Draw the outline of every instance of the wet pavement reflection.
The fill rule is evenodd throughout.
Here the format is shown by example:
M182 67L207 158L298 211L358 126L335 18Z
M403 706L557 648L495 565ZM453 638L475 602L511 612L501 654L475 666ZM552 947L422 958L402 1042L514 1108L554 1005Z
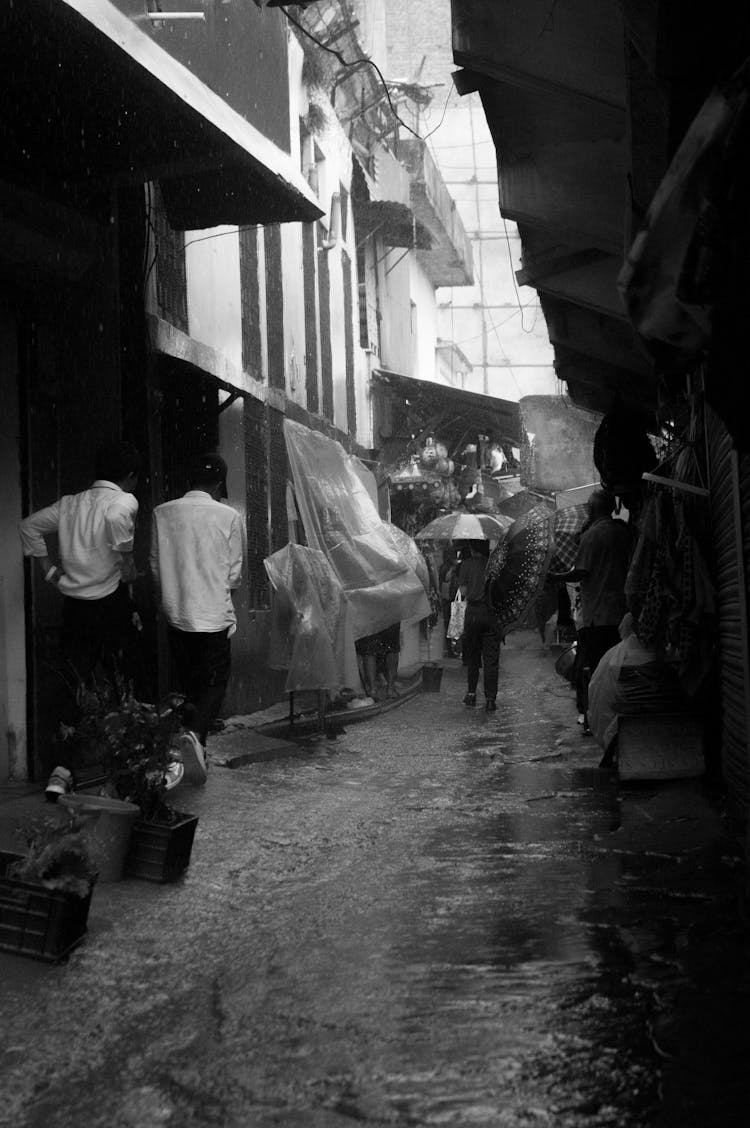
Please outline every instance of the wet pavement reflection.
M686 1082L699 1047L681 1046L672 1007L690 976L684 957L689 935L731 919L737 880L727 864L723 886L700 868L716 846L694 783L672 793L652 788L626 790L598 766L599 754L577 729L571 693L534 637L520 637L503 650L498 713L464 709L461 665L445 671L441 693L421 695L390 713L353 725L335 741L313 742L301 757L211 773L206 791L190 793L191 808L201 815L193 862L182 885L159 888L131 882L99 890L89 938L67 967L11 983L3 961L2 1009L10 1016L1 1046L6 1073L14 1126L139 1125L313 1126L366 1125L598 1126L729 1125L742 1123L742 1088L732 1093L720 1071L691 1093ZM687 831L692 817L696 833L664 838L663 827Z

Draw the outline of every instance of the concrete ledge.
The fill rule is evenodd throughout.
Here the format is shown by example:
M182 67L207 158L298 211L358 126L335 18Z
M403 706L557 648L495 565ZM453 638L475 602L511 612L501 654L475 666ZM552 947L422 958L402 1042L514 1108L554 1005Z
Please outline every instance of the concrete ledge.
M659 713L648 715L619 715L618 720L617 751L617 769L619 779L625 781L643 781L692 779L704 776L705 762L703 751L703 726L698 718L689 714L671 713Z

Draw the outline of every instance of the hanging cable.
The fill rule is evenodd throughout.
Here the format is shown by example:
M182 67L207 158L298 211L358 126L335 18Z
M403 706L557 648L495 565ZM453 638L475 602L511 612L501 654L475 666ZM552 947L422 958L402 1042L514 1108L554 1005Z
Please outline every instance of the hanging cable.
M197 243L226 236L232 236L248 230L256 230L266 225L260 224L254 224L236 227L232 227L230 230L218 232L208 235L194 238L185 243L185 248Z
M382 86L391 111L395 119L411 134L420 141L425 142L424 138L401 118L394 105L385 79L379 67L373 60L364 57L353 61L347 61L339 51L325 44L310 32L293 16L289 13L284 5L279 5L279 10L284 14L288 21L317 46L335 57L342 66L348 69L356 69L364 64L372 67L376 73Z

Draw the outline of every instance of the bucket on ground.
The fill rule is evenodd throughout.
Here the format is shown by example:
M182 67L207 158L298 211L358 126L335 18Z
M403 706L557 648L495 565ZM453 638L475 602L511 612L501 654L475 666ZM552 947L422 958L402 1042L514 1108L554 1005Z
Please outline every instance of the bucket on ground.
M140 809L136 804L109 797L84 794L61 796L57 802L78 816L93 816L82 831L88 841L94 862L98 870L99 882L110 882L122 879L133 826L140 813Z
M425 665L422 669L422 688L423 692L440 692L441 682L443 671L443 667L434 665Z

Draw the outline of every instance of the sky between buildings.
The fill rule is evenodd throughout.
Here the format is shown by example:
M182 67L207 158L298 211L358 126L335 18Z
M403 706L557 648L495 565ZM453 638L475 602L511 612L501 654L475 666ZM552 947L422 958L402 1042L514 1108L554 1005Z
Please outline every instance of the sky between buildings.
M452 57L450 0L385 0L382 27L373 16L367 32L373 43L385 37L387 57L386 78L418 82L431 88L432 102L420 110L417 132L429 137L428 144L472 243L475 285L437 289L441 337L458 345L473 367L463 382L467 389L515 401L525 395L560 394L563 389L553 370L553 354L537 293L533 288L517 285L514 272L521 267L521 244L515 224L500 216L495 149L478 94L458 96L450 77L457 68Z

